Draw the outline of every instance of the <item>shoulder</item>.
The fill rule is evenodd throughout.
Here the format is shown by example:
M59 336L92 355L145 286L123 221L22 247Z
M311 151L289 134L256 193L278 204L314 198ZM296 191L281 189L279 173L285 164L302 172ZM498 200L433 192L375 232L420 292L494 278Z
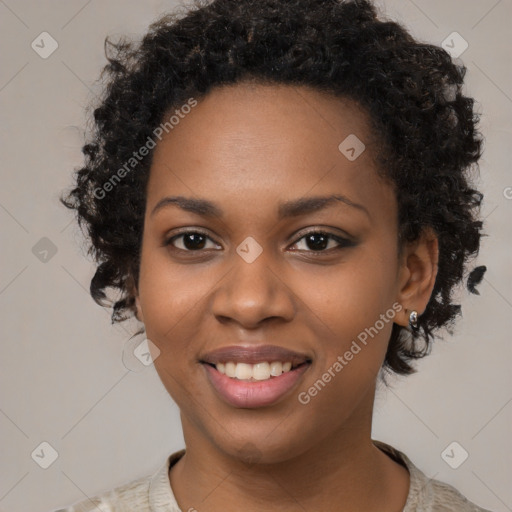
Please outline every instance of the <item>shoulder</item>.
M373 440L374 444L380 449L387 453L390 457L406 466L410 475L410 488L406 504L403 512L492 512L475 504L470 501L451 485L442 482L428 477L419 469L415 466L412 462L405 454L393 447L385 443L379 441Z
M57 512L108 512L149 511L149 492L151 476L146 476L130 482L129 482L97 496L76 503L67 508L54 511Z
M168 512L180 512L171 489L168 474L169 468L182 457L186 450L181 450L170 455L165 462L154 474L145 476L129 482L94 497L83 500L68 507L53 512L150 512L156 510L164 510Z
M418 492L419 502L425 507L417 510L422 510L436 512L491 512L481 507L470 501L452 486L443 482L425 477L426 482L424 489Z

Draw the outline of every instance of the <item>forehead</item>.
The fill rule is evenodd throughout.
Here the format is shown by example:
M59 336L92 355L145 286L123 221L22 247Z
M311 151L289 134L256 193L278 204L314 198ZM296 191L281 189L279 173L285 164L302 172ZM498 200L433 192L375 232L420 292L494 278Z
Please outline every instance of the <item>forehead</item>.
M365 202L375 207L384 207L390 199L387 187L377 175L373 159L373 148L367 115L356 103L303 87L284 85L239 84L214 89L186 114L182 114L179 120L157 145L154 151L148 186L148 211L166 194L208 198L237 207L240 213L254 207L263 208L279 201L310 195L341 193L355 202ZM234 196L240 199L239 204L235 204Z

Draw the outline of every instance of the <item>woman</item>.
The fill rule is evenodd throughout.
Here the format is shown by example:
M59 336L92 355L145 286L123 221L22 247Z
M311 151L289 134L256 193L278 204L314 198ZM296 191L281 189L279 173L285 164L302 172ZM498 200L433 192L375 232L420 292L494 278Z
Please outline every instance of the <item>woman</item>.
M107 286L119 289L123 296L112 305L114 322L134 315L141 322L158 375L180 410L186 449L169 456L160 471L65 510L210 511L348 511L381 512L443 510L482 511L452 487L426 477L405 454L370 437L376 384L387 372L405 375L414 372L413 361L427 354L435 332L452 322L461 307L452 303L452 293L467 269L468 259L478 253L482 224L477 215L482 195L471 187L467 173L481 157L481 142L472 100L461 93L465 71L442 48L417 42L397 23L378 19L370 1L215 0L181 15L167 15L152 25L141 43L108 44L105 96L94 112L96 132L83 150L88 162L76 174L76 185L64 201L86 229L98 267L90 288L97 303L105 304Z

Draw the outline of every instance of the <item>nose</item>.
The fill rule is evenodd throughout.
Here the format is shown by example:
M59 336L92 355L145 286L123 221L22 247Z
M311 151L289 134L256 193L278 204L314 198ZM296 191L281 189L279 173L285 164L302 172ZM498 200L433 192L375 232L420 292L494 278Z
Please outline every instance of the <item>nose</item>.
M296 304L290 284L285 282L286 276L272 268L271 262L262 254L254 261L249 263L236 253L234 253L232 267L220 282L214 291L212 303L212 312L220 323L233 322L247 329L253 329L258 327L266 321L279 319L284 322L289 322L295 316Z

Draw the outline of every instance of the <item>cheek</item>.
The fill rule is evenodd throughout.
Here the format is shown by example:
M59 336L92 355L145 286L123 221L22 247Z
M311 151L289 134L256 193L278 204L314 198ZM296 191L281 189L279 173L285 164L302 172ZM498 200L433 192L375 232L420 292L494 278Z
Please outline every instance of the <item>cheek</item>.
M392 247L375 243L363 247L339 265L334 266L329 270L316 271L312 279L298 279L293 291L305 300L306 305L321 321L343 340L355 337L367 327L371 326L392 306L396 293L397 260Z
M204 304L210 286L206 279L204 271L195 270L189 265L185 271L184 266L171 265L164 249L160 248L147 249L143 247L140 269L139 286L139 300L143 314L147 337L158 346L161 352L155 363L156 369L172 369L172 372L183 370L189 371L193 365L193 358L191 341L196 333L196 327L200 324L195 320Z
M377 239L374 243L368 243L351 258L331 272L315 279L314 289L305 287L297 292L307 299L308 308L314 313L311 317L317 319L319 338L321 342L317 356L318 365L308 381L310 385L325 376L332 393L322 393L323 397L317 402L334 403L340 400L344 403L352 403L361 392L374 382L384 359L396 312L393 308L395 300L396 278L398 261L392 243Z
M189 384L197 379L197 372L202 370L196 362L197 347L193 341L200 336L199 323L200 311L208 288L203 285L200 277L195 277L190 280L184 277L183 273L176 270L177 266L151 264L148 258L146 270L141 263L140 297L147 337L159 348L160 352L154 363L156 371L169 394L183 411L188 410L191 400Z
M208 289L208 284L206 278L207 272L199 266L189 265L178 265L171 262L166 248L143 242L141 258L139 284L139 296L146 326L157 331L161 334L173 330L178 321L190 312L206 294Z

